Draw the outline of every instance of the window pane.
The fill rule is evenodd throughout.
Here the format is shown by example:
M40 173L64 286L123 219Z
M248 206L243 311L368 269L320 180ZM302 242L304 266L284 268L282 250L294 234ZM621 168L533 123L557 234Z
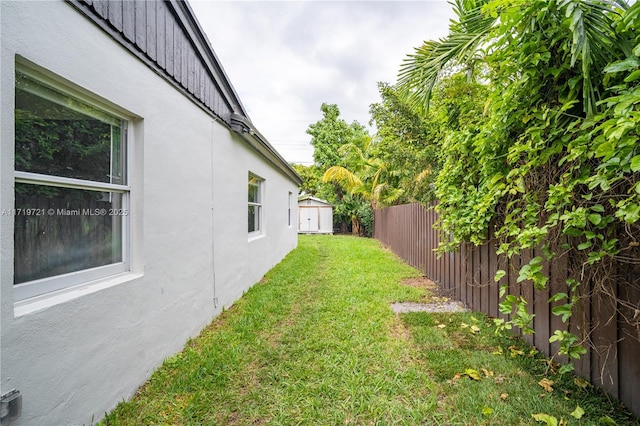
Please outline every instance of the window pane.
M123 129L119 119L99 111L73 98L64 95L17 72L16 78L15 133L15 170L108 183L126 184L124 157L125 151Z
M14 235L15 249L14 264L15 268L14 279L15 284L105 265L123 261L123 219L128 213L123 205L123 194L114 192L102 192L16 183L15 197L15 231Z
M111 125L111 179L110 183L126 185L126 150L124 144L124 140L122 132L122 127Z
M248 232L254 232L260 230L260 206L250 205L248 208Z
M250 180L248 187L248 202L253 203L258 203L260 202L259 189L259 185L256 183L252 183Z

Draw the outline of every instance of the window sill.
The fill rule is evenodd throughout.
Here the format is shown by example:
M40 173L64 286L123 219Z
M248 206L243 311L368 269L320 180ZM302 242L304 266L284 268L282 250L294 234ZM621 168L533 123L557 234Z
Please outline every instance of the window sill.
M42 295L19 301L14 304L14 317L19 317L41 311L46 309L111 287L141 278L144 274L136 273L126 272L119 274L82 284Z
M253 234L250 234L248 238L248 241L251 242L256 240L261 239L265 237L265 234L263 233L257 233Z

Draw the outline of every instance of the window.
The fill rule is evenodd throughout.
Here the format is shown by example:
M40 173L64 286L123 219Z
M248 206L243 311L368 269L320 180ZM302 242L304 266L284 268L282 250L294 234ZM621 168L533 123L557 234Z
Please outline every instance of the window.
M127 171L127 121L61 89L59 85L41 78L29 70L18 67L16 74L15 101L15 173L14 246L14 284L16 301L80 284L128 270L129 189Z
M288 194L288 226L291 227L292 223L292 219L291 215L292 211L292 201L293 193L289 191Z
M249 235L259 234L263 231L262 222L262 204L264 180L250 173L249 172L248 183L248 229Z

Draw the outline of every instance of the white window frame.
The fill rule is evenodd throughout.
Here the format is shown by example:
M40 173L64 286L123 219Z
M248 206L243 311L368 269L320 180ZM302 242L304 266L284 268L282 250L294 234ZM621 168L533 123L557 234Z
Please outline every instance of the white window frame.
M257 189L257 201L252 202L248 200L248 208L253 207L257 210L255 214L257 217L258 224L258 228L253 231L248 231L249 238L257 237L264 234L264 200L265 184L265 180L259 176L250 172L249 171L248 178L248 186L255 186ZM254 183L251 183L253 179Z
M18 302L55 292L94 283L98 280L109 278L130 271L131 245L131 190L130 181L131 177L132 139L129 130L132 126L132 119L121 112L105 104L88 93L79 90L70 84L66 84L45 74L20 63L16 63L16 73L21 73L36 81L40 84L51 88L67 97L78 100L101 112L121 120L122 137L125 146L124 155L125 159L124 172L127 177L126 184L116 184L20 171L14 170L14 183L41 185L102 192L109 192L122 194L122 209L128 211L127 215L122 215L122 261L106 265L44 278L13 285L14 301Z
M288 193L288 227L291 228L292 226L292 212L293 198L293 194L290 190Z

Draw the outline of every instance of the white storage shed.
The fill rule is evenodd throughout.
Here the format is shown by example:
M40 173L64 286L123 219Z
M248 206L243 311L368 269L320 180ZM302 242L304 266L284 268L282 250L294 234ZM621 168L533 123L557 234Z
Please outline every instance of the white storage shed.
M333 206L326 201L310 196L304 196L298 200L298 233L316 233L333 234Z

